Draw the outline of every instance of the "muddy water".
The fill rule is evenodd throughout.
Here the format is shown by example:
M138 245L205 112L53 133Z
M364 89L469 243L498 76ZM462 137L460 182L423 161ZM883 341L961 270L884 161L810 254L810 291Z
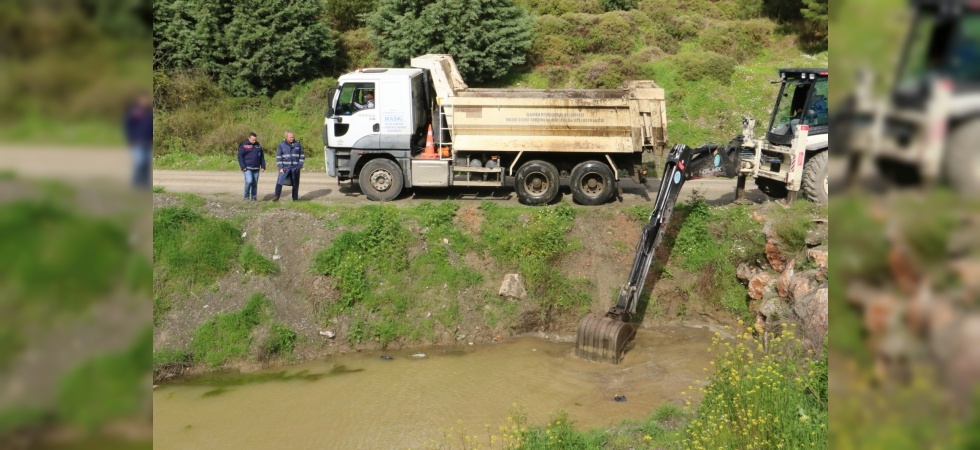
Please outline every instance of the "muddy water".
M644 418L659 405L681 400L680 393L706 377L710 354L706 353L712 334L708 329L676 326L640 330L624 362L617 366L587 362L574 357L574 344L552 342L530 337L517 338L502 343L451 350L425 349L426 359L411 358L412 351L387 352L394 360L382 360L380 352L345 355L269 371L301 375L290 379L221 387L210 385L165 385L154 391L154 449L235 449L258 448L318 449L330 448L367 449L418 447L440 436L440 429L464 426L470 435L485 435L484 424L490 424L493 430L505 423L513 403L524 404L530 423L543 423L563 408L580 427L605 427L627 418ZM619 393L628 397L624 404L611 399ZM335 372L320 378L303 375L308 374Z

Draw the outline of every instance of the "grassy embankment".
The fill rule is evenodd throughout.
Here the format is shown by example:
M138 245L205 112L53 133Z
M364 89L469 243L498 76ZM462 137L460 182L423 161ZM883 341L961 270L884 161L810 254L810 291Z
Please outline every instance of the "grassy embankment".
M650 212L636 206L615 212L576 208L563 204L540 209L483 202L473 217L462 218L457 215L459 204L449 202L403 207L372 205L351 208L305 203L269 204L231 220L213 218L203 212L204 201L194 195L180 195L183 205L160 208L154 212L155 297L154 314L156 324L174 308L196 307L201 295L218 291L217 280L240 268L243 283L256 276L275 280L281 268L242 237L242 225L251 217L290 210L311 216L337 234L301 268L312 278L325 276L334 293L322 298L300 298L316 312L318 325L347 324L342 336L351 346L427 345L459 330L478 326L504 333L573 324L581 314L596 305L603 309L615 301L616 291L594 302L595 279L570 275L572 268L562 263L584 247L573 229L590 230L589 222L608 221L608 214L624 214L635 220L637 234ZM652 272L679 280L681 294L666 291L663 295L680 296L684 299L642 298L640 321L645 315L655 320L683 319L687 308L672 311L668 318L659 303L669 301L684 305L705 302L717 303L734 318L750 318L745 289L734 277L737 263L761 258L764 243L760 224L750 219L748 207L735 205L710 209L701 199L689 204L678 206L675 216L681 227L669 231L663 245L675 255L664 266L658 262ZM195 332L194 347L157 351L156 365L178 362L216 367L233 362L290 358L290 346L269 345L283 349L275 354L254 352L267 343L250 341L254 327L277 324L276 318L253 307L251 312L228 318L217 317L204 324L214 332ZM816 207L801 202L786 212L786 225L777 227L789 253L802 251L808 221L795 220ZM522 274L529 294L525 301L505 300L496 294L498 276L514 272ZM219 342L242 342L242 347L216 358L207 349L220 347ZM289 323L281 323L281 333L254 333L264 339L276 339L279 334L289 334ZM610 243L625 256L632 256L632 249L618 241ZM297 346L316 345L301 336L289 339Z
M739 132L741 115L756 117L762 127L771 110L777 68L795 66L828 66L827 51L809 54L801 50L792 26L780 26L736 1L702 2L687 6L679 2L643 0L635 10L603 13L598 1L559 2L527 1L525 5L535 18L533 42L527 63L491 87L569 88L615 88L628 79L653 79L668 92L668 135L671 142L698 145L706 141L726 142ZM154 89L158 108L155 168L166 169L236 170L236 147L250 131L256 131L270 154L286 129L292 129L306 146L310 167L322 167L321 132L327 89L336 82L334 78L324 78L297 85L270 97L234 98L222 92L210 79L192 73L154 74ZM369 30L364 28L341 33L341 44L347 51L351 68L381 65L368 38Z
M0 333L0 379L5 383L17 382L34 392L28 396L13 394L0 408L0 447L14 433L22 430L75 429L96 434L104 425L120 420L129 420L149 403L149 391L144 382L148 375L152 336L149 324L128 343L117 339L130 339L122 329L113 339L104 339L81 350L62 344L66 338L85 343L106 326L102 315L92 315L92 311L124 310L135 311L141 299L149 296L151 271L149 258L132 247L129 232L139 214L124 212L96 216L84 210L76 203L83 196L74 189L57 183L24 182L13 176L5 176L0 184L11 192L34 192L36 199L11 199L0 207L0 250L5 256L0 263L0 310L4 311L5 326ZM23 368L31 366L22 359L29 352L45 355L45 367L32 369L49 372L42 377ZM72 335L59 337L67 331Z

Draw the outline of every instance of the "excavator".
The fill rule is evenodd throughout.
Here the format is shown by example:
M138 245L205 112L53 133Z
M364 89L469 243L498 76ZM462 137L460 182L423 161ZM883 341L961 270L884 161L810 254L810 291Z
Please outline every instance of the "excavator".
M630 321L636 312L638 302L650 267L672 214L679 193L686 180L718 176L733 178L738 175L737 158L735 143L725 146L709 143L696 148L681 144L675 145L668 153L659 192L648 224L643 227L627 283L622 287L616 305L603 315L588 314L580 320L577 331L576 356L592 361L619 364L636 332L635 325Z

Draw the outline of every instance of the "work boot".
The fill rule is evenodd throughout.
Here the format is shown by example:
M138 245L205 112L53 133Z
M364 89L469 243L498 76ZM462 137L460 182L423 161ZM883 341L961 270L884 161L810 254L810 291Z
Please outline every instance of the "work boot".
M279 201L279 197L277 196L275 197L274 197L272 201L274 202L278 202Z

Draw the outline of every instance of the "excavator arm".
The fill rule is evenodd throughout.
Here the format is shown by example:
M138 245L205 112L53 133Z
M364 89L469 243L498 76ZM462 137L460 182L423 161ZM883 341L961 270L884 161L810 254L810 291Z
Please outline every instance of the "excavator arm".
M648 224L644 226L627 282L621 289L617 303L603 316L588 314L580 321L577 336L576 355L588 360L615 363L620 361L627 345L636 334L631 319L634 314L650 268L672 214L679 192L687 180L717 176L733 178L737 175L735 156L729 150L717 144L706 144L695 149L681 144L674 147L668 154L658 195Z

